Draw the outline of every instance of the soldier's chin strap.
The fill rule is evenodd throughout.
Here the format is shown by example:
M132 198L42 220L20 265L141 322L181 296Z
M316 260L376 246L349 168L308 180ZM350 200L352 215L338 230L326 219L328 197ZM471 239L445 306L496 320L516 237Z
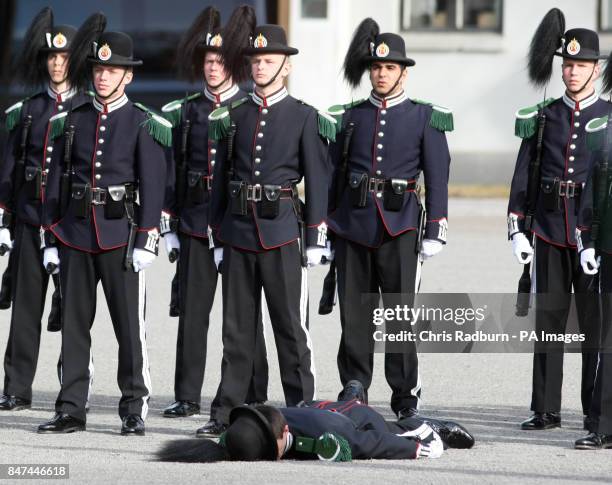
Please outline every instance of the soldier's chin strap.
M119 82L116 86L111 93L106 96L103 96L99 94L94 85L94 90L97 97L102 100L105 100L113 96L117 91L123 82L124 79L128 71L128 69L126 68Z
M589 77L582 87L576 90L572 90L568 89L568 92L572 94L577 94L583 91L584 89L588 84L591 80L594 74L595 67L597 66L597 62L595 62L593 68L593 69Z
M288 56L285 55L281 64L279 68L274 75L268 82L264 83L259 83L255 82L256 87L264 88L272 84L277 78L281 71L284 66Z

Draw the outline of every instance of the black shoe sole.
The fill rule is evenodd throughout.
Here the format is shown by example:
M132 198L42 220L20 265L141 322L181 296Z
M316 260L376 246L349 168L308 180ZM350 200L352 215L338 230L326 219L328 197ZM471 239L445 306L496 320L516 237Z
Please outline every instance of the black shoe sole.
M559 423L555 423L557 424L552 424L546 425L542 427L531 427L529 426L525 427L521 425L521 430L530 431L540 431L552 429L557 428L561 428L561 424Z
M223 431L218 433L204 432L197 432L196 430L196 438L219 438L220 436L225 430Z
M605 445L601 446L597 446L589 445L581 444L583 445L576 445L575 444L574 449L579 450L595 450L608 449L612 448L612 444Z
M145 431L128 431L122 430L120 434L123 436L145 436Z
M8 408L0 407L0 412L18 411L22 410L31 409L31 404L26 404L28 405L18 405L11 408Z
M186 414L181 414L169 413L163 412L162 415L167 418L185 418L193 416L198 415L201 413L197 412Z
M86 431L86 429L87 428L78 426L79 427L73 427L62 430L42 430L38 429L37 432L39 434L65 434L82 431Z

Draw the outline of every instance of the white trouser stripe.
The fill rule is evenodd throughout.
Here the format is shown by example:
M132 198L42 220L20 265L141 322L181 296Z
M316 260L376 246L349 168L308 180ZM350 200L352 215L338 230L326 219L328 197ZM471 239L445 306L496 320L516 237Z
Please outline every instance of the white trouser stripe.
M89 372L89 381L88 390L87 394L86 407L90 404L89 403L91 396L93 383L94 373L94 368L93 355L91 347L91 343L90 346L90 354L88 370Z
M262 323L261 321L262 326L263 342L266 356L266 360L269 361L268 349L266 337L266 327L270 322L269 311L266 298L265 297L265 293L266 292L262 291L261 296L261 307Z
M417 436L422 440L428 437L433 431L431 427L426 424L422 424L422 425L415 429L411 431L407 431L403 433L396 435L403 437L413 437Z
M307 322L308 296L308 272L307 268L301 267L301 284L300 307L300 323L306 337L306 345L310 352L310 370L313 377L313 395L312 399L316 401L316 373L313 348L310 334L306 324Z
M152 390L149 368L149 363L146 342L146 328L145 315L146 293L145 271L141 270L138 274L138 285L139 283L138 301L139 336L140 340L142 356L142 373L143 381L148 393L142 397L143 405L142 404L141 418L145 421L148 411L148 401Z

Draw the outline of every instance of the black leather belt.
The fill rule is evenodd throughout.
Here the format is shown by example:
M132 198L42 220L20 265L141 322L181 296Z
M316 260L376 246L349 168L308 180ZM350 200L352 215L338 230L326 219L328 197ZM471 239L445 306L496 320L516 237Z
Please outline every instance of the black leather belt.
M403 180L401 179L382 179L371 177L368 180L368 190L371 192L383 192L386 183L391 183L392 180ZM407 180L406 191L410 191L417 190L418 185L416 180Z
M263 189L263 185L259 184L253 185L247 185L246 190L247 188L247 201L258 202L262 200ZM280 188L281 193L280 198L291 198L291 188Z

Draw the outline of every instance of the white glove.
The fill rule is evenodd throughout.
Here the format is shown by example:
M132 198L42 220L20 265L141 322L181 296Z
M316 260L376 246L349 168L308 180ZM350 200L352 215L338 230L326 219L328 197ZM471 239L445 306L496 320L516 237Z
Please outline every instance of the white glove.
M585 274L590 275L594 275L598 273L599 261L595 257L595 248L588 248L583 250L580 254L580 262L583 270Z
M332 262L334 260L335 256L335 250L331 248L331 243L329 240L326 242L326 246L329 251L329 256L327 256L328 262Z
M318 265L322 263L322 258L325 257L329 262L331 257L331 251L329 247L310 246L312 247L307 247L306 251L307 259L307 263L308 267L312 267Z
M219 248L214 248L214 261L217 268L218 271L220 266L220 265L223 260L223 247Z
M512 235L512 244L513 252L515 256L520 264L527 264L532 261L534 252L532 247L526 236L521 232Z
M167 254L170 255L174 249L180 254L180 242L178 237L175 232L168 232L163 236L165 243ZM177 261L178 257L173 261L171 258L171 262Z
M440 241L432 239L424 239L422 242L422 246L420 254L423 261L425 261L431 258L437 254L443 249L443 245Z
M60 262L57 248L54 247L44 248L43 257L43 266L46 270L49 264L54 264L56 267L52 273L55 274L59 273L59 268Z
M156 256L154 253L147 251L143 249L135 248L133 254L133 267L135 272L138 272L147 268L155 260Z
M427 439L420 442L417 452L417 458L439 458L443 454L444 450L444 445L442 440L438 434L432 430L433 436Z
M1 228L0 231L0 245L4 245L8 248L9 252L11 250L13 246L13 242L11 240L11 236L10 232L8 228Z

